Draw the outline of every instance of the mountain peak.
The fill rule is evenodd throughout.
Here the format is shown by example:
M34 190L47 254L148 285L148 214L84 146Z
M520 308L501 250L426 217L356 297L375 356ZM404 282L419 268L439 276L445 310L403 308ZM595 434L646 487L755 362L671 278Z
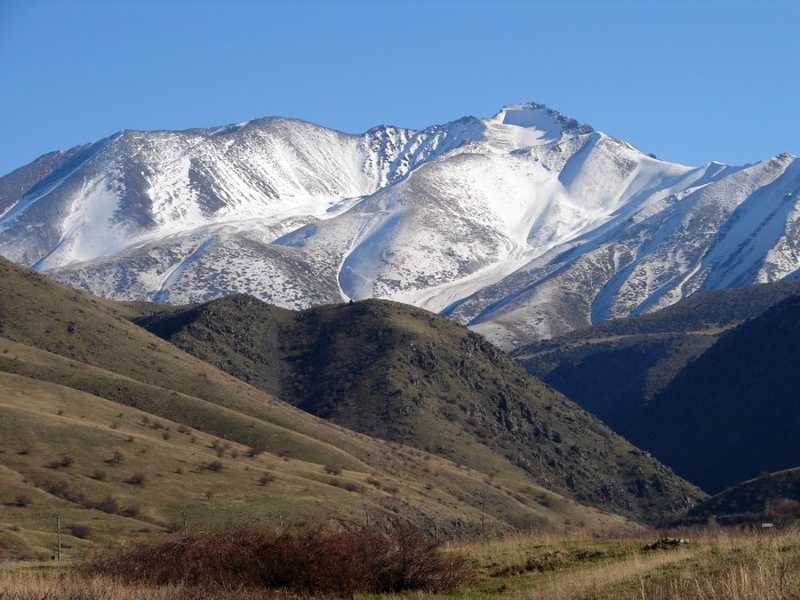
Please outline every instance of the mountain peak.
M590 133L593 128L555 110L535 101L531 101L523 103L503 106L490 120L507 125L512 125L542 131L546 137L557 137L565 131L574 130L580 133Z

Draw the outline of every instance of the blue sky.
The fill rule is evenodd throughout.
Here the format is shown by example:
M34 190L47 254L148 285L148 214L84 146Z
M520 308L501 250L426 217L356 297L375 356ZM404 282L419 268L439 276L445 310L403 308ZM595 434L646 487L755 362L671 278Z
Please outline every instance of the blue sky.
M485 116L510 103L535 99L667 159L696 164L713 159L734 163L752 162L786 150L800 155L800 1L753 2L469 2L240 2L0 0L0 173L4 173L44 153L101 137L122 129L185 128L228 123L266 115L294 116L346 131L361 131L382 122L418 128L469 114Z

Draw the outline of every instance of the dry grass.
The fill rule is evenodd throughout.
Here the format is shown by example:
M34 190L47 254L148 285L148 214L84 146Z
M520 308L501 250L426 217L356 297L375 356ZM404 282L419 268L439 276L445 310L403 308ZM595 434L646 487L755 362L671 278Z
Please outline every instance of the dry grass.
M500 540L453 545L442 553L464 554L477 570L477 576L470 584L446 595L417 591L402 595L443 599L486 600L500 596L510 600L800 600L800 531L754 532L713 531L684 533L692 542L673 549L644 550L655 539L654 535L611 539L584 537L561 538L543 535L518 535ZM166 577L158 586L152 581L132 581L101 574L88 575L81 569L4 570L0 564L0 600L136 600L140 599L225 600L300 599L325 590L300 586L266 591L229 580L212 585L186 577ZM323 577L348 580L347 567L327 558L327 566L322 572ZM309 548L307 541L289 545L296 551L319 561L319 551ZM350 556L359 554L339 540L338 547ZM353 588L334 590L327 584L329 592L349 595ZM173 555L169 568L175 569ZM321 553L332 553L329 547Z
M587 568L570 569L566 575L564 571L557 571L546 575L533 594L527 593L517 594L516 598L529 598L539 600L564 600L614 597L607 594L608 589L627 581L638 581L647 574L675 563L689 560L692 556L691 550L680 550L673 552L649 556L637 554L615 561L602 561L598 564Z
M712 548L710 553L695 564L691 570L685 570L677 575L661 581L644 581L640 582L641 594L628 597L655 600L800 600L800 535L795 534L782 534L771 536L754 536L738 540L740 544L732 544L730 539L724 541L730 551Z
M0 573L0 600L290 600L297 597L288 594L244 589L220 589L216 590L182 585L148 586L127 584L118 580L99 577L86 578L73 573L68 573L55 576L51 573L33 572Z
M600 540L585 535L562 538L540 535L528 536L522 535L460 547L468 556L477 558L484 578L480 596L491 597L501 590L506 598L533 600L800 600L800 530L789 530L773 532L708 530L679 533L681 537L690 537L690 543L670 549L645 550L654 538L639 536Z

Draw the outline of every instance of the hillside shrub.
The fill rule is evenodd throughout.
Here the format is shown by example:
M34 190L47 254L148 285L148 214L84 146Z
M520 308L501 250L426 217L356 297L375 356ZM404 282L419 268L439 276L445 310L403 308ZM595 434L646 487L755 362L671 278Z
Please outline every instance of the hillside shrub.
M258 486L265 486L272 482L276 479L275 475L270 472L265 472L258 478Z
M459 555L445 552L420 531L409 526L393 526L382 532L376 529L332 530L304 528L283 530L267 529L244 529L175 536L161 543L137 545L109 552L91 561L85 568L89 574L157 585L176 584L229 588L258 588L274 590L280 589L307 594L332 594L350 597L357 593L395 593L410 590L429 592L448 592L470 579L473 573L464 558Z
M214 460L200 465L200 470L206 470L212 472L220 472L224 470L224 464L218 460Z
M89 527L84 525L72 525L69 529L72 536L81 539L86 539L90 537L91 531Z
M124 478L122 482L130 485L143 486L146 480L146 476L142 473L138 472L131 475L125 479Z
M265 451L261 448L257 447L251 447L246 450L245 454L248 458L252 458L256 457L264 452Z
M74 459L70 456L64 456L60 458L55 459L47 463L45 467L52 469L66 468L70 466L74 463Z
M33 502L29 496L22 494L15 496L12 505L23 508L28 506Z
M342 469L340 466L332 464L326 464L324 468L325 473L332 475L337 475L337 476L342 474Z

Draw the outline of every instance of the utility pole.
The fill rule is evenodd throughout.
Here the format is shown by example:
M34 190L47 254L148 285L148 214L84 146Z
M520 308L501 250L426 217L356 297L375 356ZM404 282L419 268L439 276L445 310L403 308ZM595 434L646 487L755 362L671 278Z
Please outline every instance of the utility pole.
M485 493L482 497L481 508L481 534L484 540L486 538L485 522L486 518L486 496Z
M60 562L62 559L62 544L61 521L61 516L57 514L57 560Z

